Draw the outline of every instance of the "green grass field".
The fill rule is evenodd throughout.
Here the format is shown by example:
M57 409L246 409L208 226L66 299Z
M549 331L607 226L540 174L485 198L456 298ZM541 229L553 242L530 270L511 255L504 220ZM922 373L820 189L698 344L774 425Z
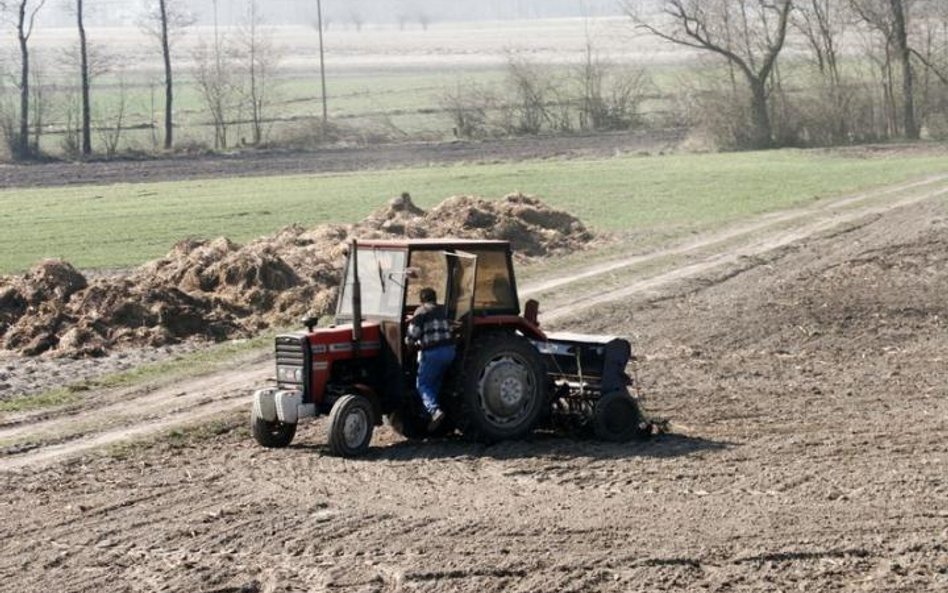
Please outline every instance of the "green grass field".
M100 186L0 190L0 272L21 272L43 257L61 257L84 269L128 267L165 254L174 242L187 237L211 238L222 234L240 242L273 232L284 225L356 221L404 190L410 192L420 206L429 207L452 195L467 194L496 197L517 191L539 196L554 205L572 212L594 228L621 232L678 233L709 228L756 214L815 200L948 170L948 162L939 156L908 156L885 158L852 158L805 151L787 150L753 153L621 157L598 160L552 160L499 164L440 166L359 173L228 179Z
M469 69L461 73L439 70L428 72L403 71L341 74L330 79L328 87L330 115L333 120L355 130L380 130L396 138L402 133L411 137L446 139L452 138L452 125L449 117L441 112L441 97L462 82L466 85L500 85L505 74L502 67ZM274 80L268 91L268 104L263 117L273 120L267 126L267 140L278 144L300 136L299 118L310 118L315 123L321 115L320 83L317 72ZM154 123L159 128L163 119L163 89L154 86L154 81L140 76L130 76L124 79L126 108L125 127L119 149L154 150L153 130L142 127ZM177 81L175 89L175 123L178 128L176 140L179 146L195 143L213 147L214 129L204 99L190 72L184 71ZM92 90L98 119L111 126L110 114L116 113L121 97L119 78L104 76L97 80ZM51 154L62 153L63 134L47 132L42 139L42 148ZM229 147L237 146L242 137L250 138L249 125L231 124L229 132ZM56 109L50 115L50 128L58 130L67 128L63 110ZM228 116L246 120L247 114L234 111ZM100 149L100 138L95 136L94 145ZM71 81L64 79L57 84L68 85Z

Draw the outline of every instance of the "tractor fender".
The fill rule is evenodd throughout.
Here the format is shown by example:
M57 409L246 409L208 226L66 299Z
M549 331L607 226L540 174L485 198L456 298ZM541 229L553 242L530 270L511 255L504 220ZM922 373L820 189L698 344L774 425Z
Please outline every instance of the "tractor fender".
M526 319L517 315L495 315L497 316L478 317L474 317L473 322L474 328L483 330L495 328L516 330L528 338L533 340L546 341L546 335L540 327Z

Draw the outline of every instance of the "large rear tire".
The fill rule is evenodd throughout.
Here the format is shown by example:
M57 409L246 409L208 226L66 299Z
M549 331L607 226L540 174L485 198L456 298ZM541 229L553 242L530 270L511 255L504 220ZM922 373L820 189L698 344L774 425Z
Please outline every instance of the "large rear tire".
M335 455L343 457L354 457L364 454L367 450L372 437L375 421L374 411L371 403L366 397L359 395L345 395L335 402L331 410L329 418L329 445L331 452Z
M593 413L593 425L596 436L601 440L615 442L626 442L636 439L644 439L649 435L649 431L638 406L638 402L625 391L613 391L602 396L596 404Z
M262 446L268 448L283 448L288 446L292 441L295 435L297 425L280 422L280 420L268 421L258 415L252 410L251 417L251 428L254 439Z
M534 429L548 401L543 361L536 349L524 338L513 333L497 332L475 337L466 358L462 375L460 410L453 414L455 421L465 436L488 442L522 438Z

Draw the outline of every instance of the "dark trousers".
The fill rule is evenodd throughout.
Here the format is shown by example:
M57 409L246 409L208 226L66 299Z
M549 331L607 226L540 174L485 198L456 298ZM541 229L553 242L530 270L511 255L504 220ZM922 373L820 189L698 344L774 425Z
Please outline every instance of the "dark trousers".
M428 413L432 414L439 409L438 400L438 395L446 372L455 358L456 350L454 344L447 344L442 346L420 351L418 357L418 369L416 385L424 406Z

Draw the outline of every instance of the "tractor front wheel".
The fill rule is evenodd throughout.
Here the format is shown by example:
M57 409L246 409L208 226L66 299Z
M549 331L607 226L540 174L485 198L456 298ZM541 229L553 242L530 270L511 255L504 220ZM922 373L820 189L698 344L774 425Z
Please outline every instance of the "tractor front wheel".
M335 455L343 457L353 457L358 456L366 452L372 438L375 422L374 412L371 402L365 397L361 395L345 395L335 402L331 410L329 418L329 445L331 452Z
M546 395L544 365L539 353L527 339L512 333L500 332L483 335L474 339L463 369L462 406L455 419L465 435L489 442L524 437L534 429L542 412L548 404Z
M268 421L252 412L251 424L251 428L254 439L263 447L272 448L283 448L288 446L292 441L295 435L297 424L282 423L278 420Z

